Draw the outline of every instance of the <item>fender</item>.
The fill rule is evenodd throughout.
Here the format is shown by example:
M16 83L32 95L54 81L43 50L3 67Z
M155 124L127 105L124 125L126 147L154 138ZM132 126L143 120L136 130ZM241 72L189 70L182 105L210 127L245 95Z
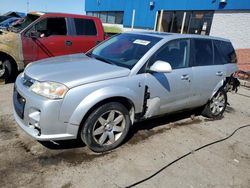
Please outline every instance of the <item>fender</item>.
M11 48L8 46L0 42L0 53L1 53L5 54L9 56L14 60L17 62L17 60L16 51Z
M211 100L211 99L217 92L221 87L223 87L226 80L226 78L223 78L216 86L213 91L211 96L210 96L209 100Z
M8 31L8 33L1 35L0 36L0 53L2 53L6 54L12 58L15 62L17 66L18 70L22 70L24 67L23 56L22 47L22 43L20 34L16 34L10 33Z
M133 104L135 108L135 112L140 106L137 101L138 101L138 96L134 91L130 89L125 87L115 86L111 86L109 87L105 87L97 90L91 93L80 102L80 103L74 111L70 118L69 122L70 124L79 125L84 117L87 113L93 106L106 99L116 97L123 97L129 99Z

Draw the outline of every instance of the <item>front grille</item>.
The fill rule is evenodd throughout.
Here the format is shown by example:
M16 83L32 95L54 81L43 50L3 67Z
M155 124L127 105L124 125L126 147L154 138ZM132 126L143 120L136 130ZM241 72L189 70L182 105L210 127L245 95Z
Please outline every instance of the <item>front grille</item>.
M32 86L35 81L35 80L31 78L25 74L24 73L24 77L22 79L23 85L29 88L30 87Z
M14 86L13 99L14 107L16 112L21 119L23 119L24 113L24 109L26 101L25 98L20 95L16 89L16 86Z

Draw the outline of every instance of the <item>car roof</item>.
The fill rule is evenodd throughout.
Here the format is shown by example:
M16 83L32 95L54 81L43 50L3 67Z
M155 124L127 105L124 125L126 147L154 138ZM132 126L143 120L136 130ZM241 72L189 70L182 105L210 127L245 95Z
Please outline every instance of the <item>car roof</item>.
M61 17L65 17L80 18L98 19L97 17L85 15L79 14L64 13L56 12L46 12L32 11L34 12L30 12L26 15L42 16L47 17L53 16L51 17L55 16L56 18L56 16Z
M161 32L125 32L127 33L138 34L150 36L156 37L160 37L161 38L170 40L184 38L196 38L207 39L220 40L228 42L230 42L230 40L224 38L211 36L206 35L192 34L181 34L177 33Z

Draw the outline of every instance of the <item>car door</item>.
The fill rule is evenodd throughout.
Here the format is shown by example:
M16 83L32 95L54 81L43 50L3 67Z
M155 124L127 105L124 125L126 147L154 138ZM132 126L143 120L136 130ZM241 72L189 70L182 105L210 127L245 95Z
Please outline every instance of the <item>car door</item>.
M81 18L71 18L70 20L72 24L73 28L72 27L73 32L72 39L72 53L81 53L86 52L95 46L104 39L104 33L102 36L102 30L98 29L94 20L93 19Z
M25 33L22 39L23 41L23 49L24 57L27 61L25 62L28 62L46 58L51 57L62 55L71 54L72 43L71 42L71 36L68 35L68 30L66 20L64 17L48 17L50 18L45 18L41 20L33 26L30 30ZM37 33L38 37L31 37L31 36L32 31L33 32Z
M170 112L181 110L189 107L189 99L191 94L190 90L190 86L192 81L193 74L192 73L192 68L188 67L189 61L189 53L190 39L179 39L168 42L153 55L150 59L148 63L148 69L157 61L159 60L167 62L172 66L172 72L166 73L150 72L146 73L146 79L145 83L146 87L150 96L148 100L148 112L146 113L146 117L149 117Z
M38 53L37 48L34 41L32 40L35 40L31 38L30 33L31 33L33 29L30 29L30 30L21 34L22 47L22 51L24 60L24 63L27 64L31 62L36 60L37 58Z
M222 58L218 55L217 51L218 49L213 47L213 43L211 39L201 39L195 38L197 39L192 39L192 48L191 52L193 55L192 67L193 73L193 80L191 88L193 98L192 102L193 106L199 106L205 104L210 98L213 93L220 83L225 77L225 73L226 71L225 67L219 59Z

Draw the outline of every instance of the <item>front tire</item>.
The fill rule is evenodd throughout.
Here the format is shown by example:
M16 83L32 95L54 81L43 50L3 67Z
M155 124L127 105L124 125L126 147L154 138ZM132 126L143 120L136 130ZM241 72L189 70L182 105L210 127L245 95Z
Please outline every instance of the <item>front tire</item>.
M217 91L217 92L206 105L203 110L202 113L203 116L210 118L217 118L222 116L226 108L227 104L227 96L226 92L222 89L221 89Z
M4 79L5 81L9 81L12 77L14 73L14 69L13 69L11 61L8 59L3 59L5 58L1 59L0 60L0 79Z
M105 152L113 149L120 145L123 141L127 135L130 127L131 122L129 117L129 113L127 109L120 103L116 102L112 102L103 105L99 107L91 113L85 122L81 130L80 134L81 138L86 145L93 151L98 152Z

